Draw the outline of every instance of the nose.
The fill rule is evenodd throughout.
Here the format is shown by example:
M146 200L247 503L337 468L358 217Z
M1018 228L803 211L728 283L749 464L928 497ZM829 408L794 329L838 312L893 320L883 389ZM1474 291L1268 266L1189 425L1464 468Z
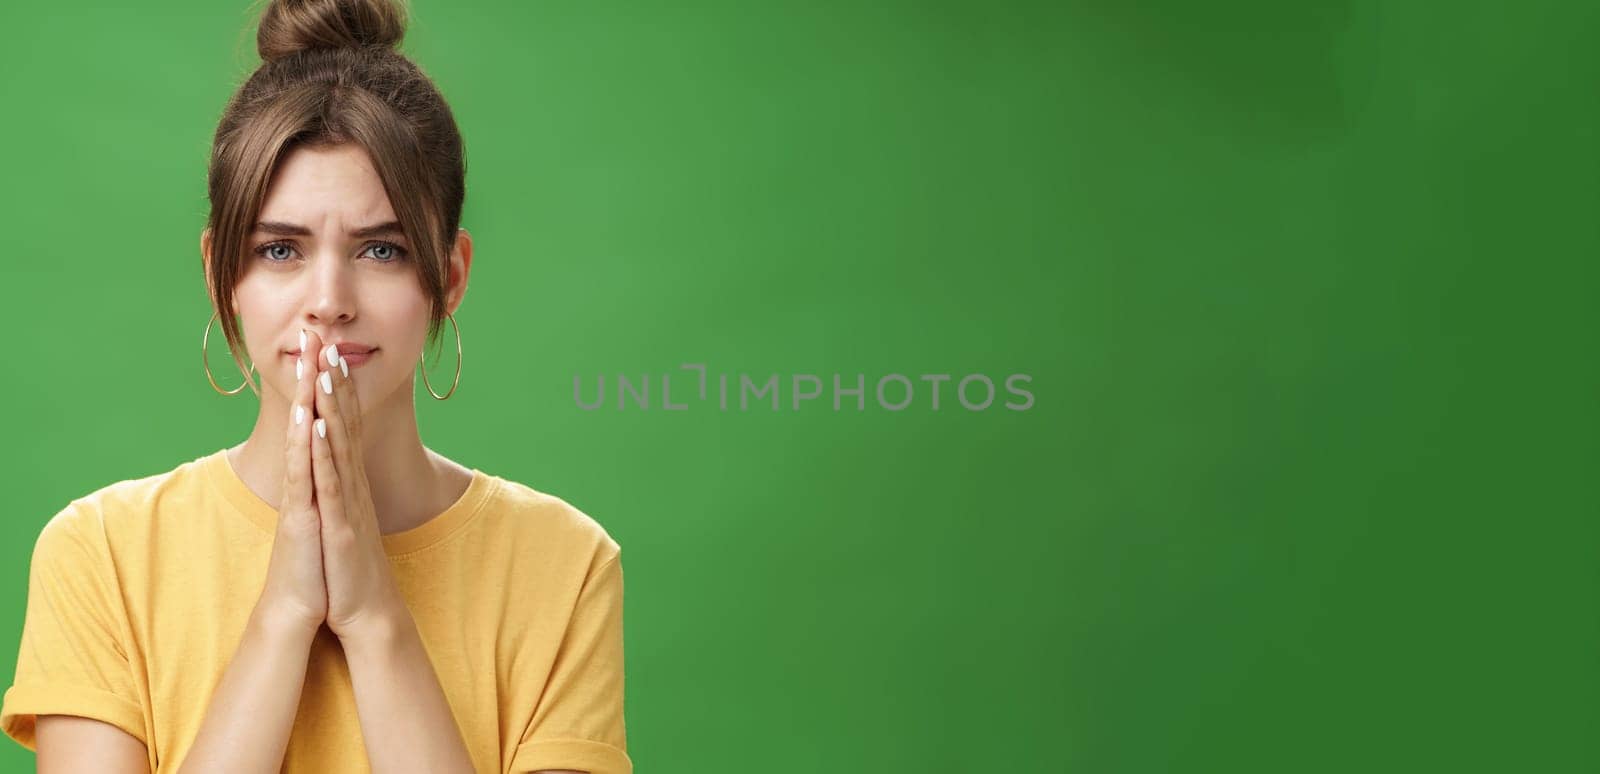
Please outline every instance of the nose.
M355 315L355 278L352 266L335 255L325 255L318 258L308 273L308 286L305 291L306 317L308 323L321 326L325 330L332 325L349 322Z

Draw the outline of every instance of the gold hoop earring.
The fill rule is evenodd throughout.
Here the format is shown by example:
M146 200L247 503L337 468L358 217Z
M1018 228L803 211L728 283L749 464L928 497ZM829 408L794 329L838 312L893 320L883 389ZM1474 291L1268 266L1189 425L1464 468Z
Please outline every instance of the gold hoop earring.
M215 380L209 368L207 348L210 329L213 321L218 320L218 313L214 311L206 326L202 342L202 354L203 366L208 380L216 391L223 395L231 396L241 392L247 385L260 396L252 377L255 372L255 364L251 363L248 372L244 372L246 377L245 383L230 391L222 389ZM228 351L232 354L231 345ZM239 362L235 359L236 367Z
M425 362L425 355L418 360L427 391L437 400L447 400L455 390L459 382L462 363L462 354L459 327L454 318L452 313L446 313L455 331L458 360L454 380L450 389L442 396L433 391L429 382Z

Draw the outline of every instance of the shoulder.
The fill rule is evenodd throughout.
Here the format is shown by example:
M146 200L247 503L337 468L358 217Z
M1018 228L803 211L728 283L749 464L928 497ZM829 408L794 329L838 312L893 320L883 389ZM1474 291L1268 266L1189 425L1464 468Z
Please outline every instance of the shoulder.
M41 543L69 540L91 546L107 547L116 540L114 536L131 530L144 531L164 504L193 497L195 488L204 485L199 459L184 462L172 469L127 478L108 483L70 500L44 523L37 539Z
M511 530L527 536L545 546L567 552L587 554L600 564L618 557L621 548L608 529L596 518L564 497L509 478L485 473L492 486L487 508Z

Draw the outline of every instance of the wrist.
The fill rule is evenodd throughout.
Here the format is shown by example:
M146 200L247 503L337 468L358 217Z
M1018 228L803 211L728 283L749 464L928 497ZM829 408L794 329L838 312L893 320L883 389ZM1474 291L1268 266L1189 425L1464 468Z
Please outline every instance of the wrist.
M309 617L287 606L275 604L268 599L264 598L258 602L250 617L249 625L254 629L270 636L293 639L312 639L323 622L313 620Z
M334 627L330 622L330 628L336 635L347 652L354 650L388 649L403 641L407 635L416 633L408 608L401 604L385 606L382 610L369 613L354 621Z

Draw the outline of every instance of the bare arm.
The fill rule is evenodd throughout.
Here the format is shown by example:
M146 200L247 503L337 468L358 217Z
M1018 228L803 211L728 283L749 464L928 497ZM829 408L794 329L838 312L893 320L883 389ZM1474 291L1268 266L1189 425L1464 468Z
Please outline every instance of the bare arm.
M383 740L380 745L367 744L372 772L473 772L473 766L451 710L410 615L398 616L379 633L358 639L353 637L343 641L358 709L364 740ZM542 770L534 774L589 774L573 770Z
M256 772L275 774L280 771L304 684L310 647L317 630L286 616L273 615L272 608L257 604L238 646L211 699L201 728L181 767L182 774L205 771Z
M384 626L342 640L349 668L364 740L384 740L378 745L366 743L372 772L383 774L403 772L473 772L473 766L451 709L424 648L413 618L407 612L388 616ZM532 774L590 774L586 771L542 769Z
M311 379L299 378L294 404L287 413L283 497L264 585L230 662L211 696L201 727L182 763L180 774L218 771L275 773L280 772L304 685L312 642L326 618L327 595L321 559L320 518L312 496L309 406L313 399ZM303 363L296 375L308 378ZM319 343L312 333L311 344Z
M108 774L148 774L149 766L147 748L139 739L110 723L87 717L54 714L37 716L35 723L36 770L41 774L70 774L75 772L92 771Z
M371 768L376 774L418 771L472 774L474 767L450 707L409 611L401 611L386 617L381 626L342 639Z

